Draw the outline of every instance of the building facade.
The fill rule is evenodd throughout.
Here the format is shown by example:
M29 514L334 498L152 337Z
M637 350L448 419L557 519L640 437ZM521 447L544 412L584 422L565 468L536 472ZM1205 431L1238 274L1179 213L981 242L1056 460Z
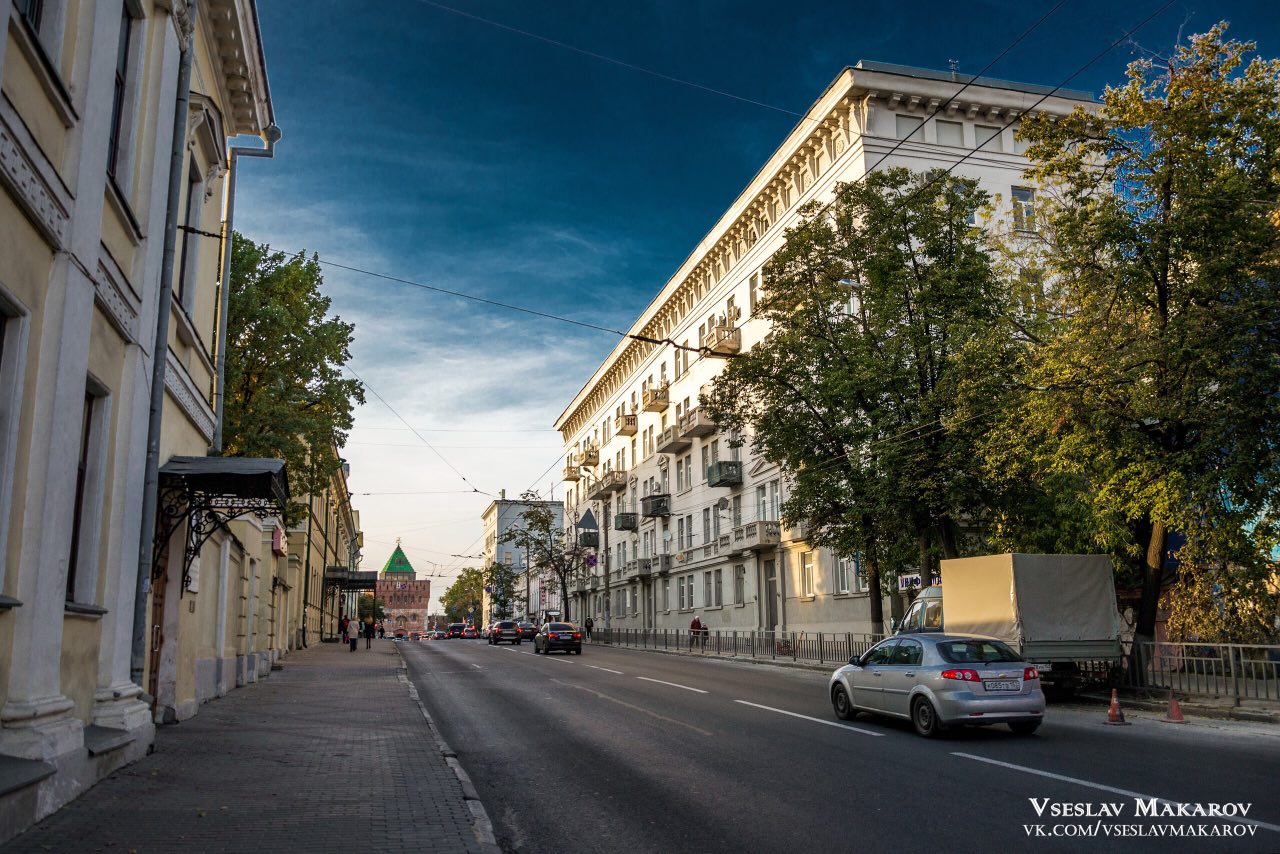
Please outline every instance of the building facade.
M348 484L349 464L343 462L331 475L324 491L296 499L305 509L304 517L287 530L288 563L287 590L289 633L288 649L304 648L314 643L339 639L338 621L343 607L340 581L349 573L358 570L362 557L363 539L358 511L353 509ZM329 451L336 460L339 449L334 447Z
M429 613L431 605L431 581L427 579L416 579L416 572L398 543L385 564L378 578L375 594L378 599L382 601L385 614L383 625L388 636L412 637L427 630L429 626Z
M589 508L600 523L597 568L574 586L582 613L609 627L687 627L694 613L713 629L864 632L884 632L870 622L869 592L856 555L836 555L809 545L805 525L782 526L780 509L787 496L787 474L751 452L750 436L740 449L705 416L699 405L699 393L723 367L724 361L626 337L615 348L556 420L566 450L566 518L581 518ZM1031 215L1035 194L1022 175L1027 164L1015 135L1017 118L1029 112L1063 115L1093 98L1088 94L995 80L971 81L961 75L864 61L841 72L634 323L628 332L725 355L747 350L767 334L766 323L753 317L765 263L782 245L803 204L831 200L838 184L855 181L872 169L907 168L919 172L938 167L975 180L1012 216Z
M0 552L5 560L0 597L0 757L7 783L0 800L0 840L16 833L151 748L155 721L193 712L199 693L216 693L217 671L219 629L270 634L271 627L240 607L233 578L248 584L244 566L259 561L263 580L273 571L262 550L273 526L268 518L250 535L223 528L192 561L152 578L141 542L152 379L158 351L166 369L161 462L186 454L206 455L214 422L211 399L220 243L215 233L222 215L228 137L261 133L272 123L256 15L252 0L0 0L5 36L0 42ZM170 204L170 181L175 155L182 168L179 210ZM173 303L161 306L165 270L173 271ZM160 317L169 318L169 346L155 347ZM179 87L188 66L191 85Z
M550 574L537 567L530 567L527 554L518 544L503 540L511 530L523 527L522 513L534 508L543 508L551 511L556 529L564 529L565 503L557 501L530 501L506 499L504 490L503 497L490 503L482 514L484 537L483 559L485 568L499 562L519 574L517 587L527 606L525 616L533 619L546 605L548 593L554 595L558 607L559 594L551 589ZM482 613L496 620L489 591L484 591Z

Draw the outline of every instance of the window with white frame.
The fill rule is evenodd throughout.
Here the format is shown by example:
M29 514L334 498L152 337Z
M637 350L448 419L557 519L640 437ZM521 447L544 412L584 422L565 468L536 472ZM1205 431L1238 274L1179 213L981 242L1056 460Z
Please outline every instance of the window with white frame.
M896 137L901 140L905 140L909 138L915 141L923 141L918 131L922 124L922 118L914 116L899 115L895 115L895 125Z
M664 578L662 582L661 603L663 612L668 612L670 609L670 578Z
M677 517L677 548L682 550L684 548L685 532L685 521L684 517Z
M731 520L733 527L738 527L742 525L742 499L740 495L734 495L731 499Z
M838 594L846 594L851 592L855 570L855 561L851 558L836 556L834 560L834 592Z
M684 576L682 576L677 578L677 601L679 610L683 610L687 609Z
M815 596L814 562L814 552L810 551L806 551L800 555L800 591L802 596L807 597L811 597Z
M692 514L687 514L685 518L686 522L686 539L683 548L692 548L694 539L694 518Z
M943 120L937 120L935 124L937 143L941 145L960 147L964 145L963 123Z
M710 508L704 508L702 512L702 543L705 545L710 543L712 534L711 525L711 520L712 512Z
M745 605L745 580L746 574L745 565L737 563L734 567L734 576L733 581L734 587L733 592L735 605Z
M140 15L133 2L123 2L117 38L116 60L113 79L111 118L108 141L107 175L120 188L129 178L129 152L133 129L137 86L132 78L136 75L136 58L138 44L141 40L138 32ZM36 0L35 6L44 6L42 0Z
M1036 230L1034 207L1034 190L1026 187L1011 187L1011 194L1013 227L1015 231L1032 232Z
M714 604L718 608L723 605L723 571L720 567L714 570L713 586Z
M637 615L639 610L639 598L637 586L633 584L630 590L630 607L632 616Z
M704 597L704 607L712 607L714 602L713 593L713 573L710 571L703 571Z
M88 381L81 414L81 431L77 453L73 513L68 560L65 596L68 602L92 603L96 600L98 539L104 495L108 399L104 390L96 382Z
M998 126L975 125L975 139L978 150L998 152L1003 152L1002 128Z

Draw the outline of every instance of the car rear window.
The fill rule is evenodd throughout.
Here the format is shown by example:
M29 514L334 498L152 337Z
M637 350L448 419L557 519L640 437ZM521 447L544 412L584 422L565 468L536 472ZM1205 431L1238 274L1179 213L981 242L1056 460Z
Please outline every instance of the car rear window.
M507 629L516 628L517 624L513 622L507 621L497 623L497 627L501 629Z
M572 631L576 628L573 625L565 623L552 623L548 625L549 631Z
M465 624L458 623L460 624L450 624L449 630L462 630L466 628Z
M937 649L944 660L953 664L1002 662L1015 662L1021 660L1021 656L1004 643L994 640L971 639L941 642L937 644Z

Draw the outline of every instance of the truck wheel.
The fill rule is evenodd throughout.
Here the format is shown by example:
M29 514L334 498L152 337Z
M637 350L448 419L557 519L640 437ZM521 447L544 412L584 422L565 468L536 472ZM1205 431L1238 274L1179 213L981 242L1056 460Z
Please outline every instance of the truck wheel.
M832 692L832 699L833 709L836 717L842 720L851 720L855 718L857 714L857 709L853 707L847 692L842 685L837 685Z
M938 720L936 710L930 701L924 697L917 697L911 707L911 718L917 733L926 738L934 738L941 734L946 727Z

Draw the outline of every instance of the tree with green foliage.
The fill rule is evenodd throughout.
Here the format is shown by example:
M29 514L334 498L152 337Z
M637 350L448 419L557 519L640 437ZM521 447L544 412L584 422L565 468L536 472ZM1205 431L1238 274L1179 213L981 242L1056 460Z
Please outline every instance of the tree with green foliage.
M357 598L357 612L358 622L363 624L371 620L376 623L384 621L387 617L384 601L371 594L363 594Z
M982 233L969 222L989 200L974 182L937 173L917 174L897 169L869 174L864 181L840 186L830 207L810 206L765 268L765 292L756 314L770 322L767 338L727 364L701 401L721 429L749 437L755 453L784 468L792 485L783 509L784 519L808 521L811 541L846 556L861 555L873 590L881 590L881 574L914 563L927 584L937 557L958 557L963 547L962 527L975 525L984 512L984 495L974 451L983 423L957 414L958 388L966 374L1000 366L988 349L999 344L1006 295L984 249ZM883 625L880 597L871 596L873 625Z
M1203 639L1249 641L1275 635L1276 598L1269 585L1275 578L1280 489L1280 220L1280 61L1247 58L1255 46L1225 38L1225 23L1176 47L1171 56L1134 61L1123 86L1107 89L1097 110L1079 108L1066 119L1028 118L1021 131L1046 199L1039 216L1038 262L1045 268L1057 317L1053 331L1029 349L1022 390L1005 410L1009 415L993 433L988 459L999 467L1018 457L1037 478L1064 478L1081 486L1076 494L1102 548L1117 546L1142 589L1135 636L1152 639L1174 533L1180 534L1180 587L1174 590L1174 629Z
M484 574L484 587L488 588L491 605L491 616L501 619L509 619L524 610L524 597L520 593L517 585L518 575L511 566L498 562L493 562Z
M349 359L354 326L328 314L331 301L320 292L323 282L317 259L273 251L236 233L233 238L228 318L224 410L224 449L228 455L279 458L286 462L292 495L303 496L321 491L342 462L331 450L343 444L352 425L355 405L365 402L361 382L341 375ZM300 504L288 512L290 524L301 514Z
M527 491L520 498L531 505L519 514L520 524L512 526L503 537L503 542L512 542L526 551L528 571L541 570L549 572L558 582L565 621L571 619L569 591L569 582L583 576L586 571L587 556L593 551L583 546L572 536L557 524L556 515L551 508L542 503L537 492Z
M447 616L451 622L475 621L483 618L481 611L483 604L482 600L485 583L483 571L476 568L463 568L457 578L441 596L441 601Z

